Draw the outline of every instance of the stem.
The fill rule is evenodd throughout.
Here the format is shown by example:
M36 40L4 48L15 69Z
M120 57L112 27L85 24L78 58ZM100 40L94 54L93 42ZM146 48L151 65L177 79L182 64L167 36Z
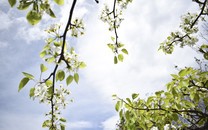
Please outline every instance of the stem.
M54 102L53 98L54 100L55 85L56 73L59 66L59 64L63 59L66 63L65 57L64 59L64 50L66 42L66 38L69 26L73 25L71 23L73 13L77 0L73 0L73 1L70 11L68 21L63 34L61 37L62 39L63 37L63 42L61 51L60 56L58 60L58 62L55 67L53 73L51 73L49 77L44 81L46 81L52 77L53 77L52 92L51 99L50 97L51 105L51 121L52 123L51 128L55 128L54 111ZM69 67L69 64L67 63L66 62L67 66Z
M118 45L118 37L116 23L116 0L114 0L113 11L112 10L113 13L114 21L113 25L114 23L114 31L116 39L116 43L115 41L116 47L117 47L120 47ZM116 48L115 52L116 50L116 53L118 53L118 52L117 48Z

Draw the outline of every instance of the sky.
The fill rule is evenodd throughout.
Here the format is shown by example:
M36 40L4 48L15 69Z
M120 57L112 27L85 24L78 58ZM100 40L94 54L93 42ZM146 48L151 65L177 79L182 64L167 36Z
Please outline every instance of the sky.
M85 25L85 35L77 39L70 41L82 60L87 64L86 68L79 71L80 75L80 80L78 85L74 83L70 86L71 93L70 98L75 101L69 104L63 112L63 116L67 118L67 126L66 130L114 130L118 120L118 116L114 108L115 102L111 95L116 94L122 98L130 97L132 93L139 93L142 99L158 90L165 89L165 84L171 81L170 73L178 73L174 66L176 65L182 68L186 66L195 66L194 58L198 55L192 48L188 47L181 49L177 47L172 55L166 55L158 50L160 43L164 41L171 31L177 30L180 23L180 19L181 15L189 11L195 11L198 7L189 0L158 0L160 1L135 0L129 5L123 16L125 19L122 23L118 31L120 41L124 43L129 55L125 57L124 62L114 65L113 60L114 55L107 46L111 39L112 33L108 33L108 26L102 22L99 18L104 3L111 0L101 1L98 5L92 0L79 0L75 9L74 16L83 18ZM44 115L51 107L32 100L28 96L30 87L34 85L31 81L22 91L18 93L18 85L23 76L20 72L28 72L38 77L40 73L39 70L39 65L45 62L39 58L39 53L44 45L44 40L48 37L44 31L49 25L57 22L65 25L70 7L72 1L66 1L64 6L59 7L53 4L57 18L52 20L48 15L44 15L43 20L35 26L29 25L25 18L26 12L17 10L16 8L11 8L6 0L0 0L0 66L1 70L0 77L0 130L42 130L41 125L45 119Z

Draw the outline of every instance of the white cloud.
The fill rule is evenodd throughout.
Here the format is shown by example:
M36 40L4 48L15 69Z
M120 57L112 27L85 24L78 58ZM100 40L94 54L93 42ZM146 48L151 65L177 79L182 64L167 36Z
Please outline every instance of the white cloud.
M119 118L116 114L116 116L113 116L107 119L103 122L102 123L102 130L116 130L116 125L118 122Z
M170 1L168 2L163 0L162 2L138 1L134 1L134 3L128 7L128 9L125 14L125 19L118 31L120 40L127 45L125 46L129 51L129 55L125 57L124 63L120 63L117 65L113 65L113 53L107 48L106 44L110 42L110 33L106 31L108 29L106 25L98 20L96 13L92 13L89 17L91 18L87 22L87 28L86 35L78 41L78 45L79 53L86 62L88 66L84 71L84 75L86 75L87 79L90 83L90 88L101 92L103 97L110 101L111 100L111 95L115 93L122 97L130 96L131 93L138 92L143 96L147 93L151 93L157 90L164 88L166 82L172 78L168 75L174 72L174 65L186 65L193 64L193 56L197 54L190 49L176 50L176 52L169 56L165 56L157 51L159 45L169 34L173 30L178 27L181 14L186 12L188 8L187 5L190 5L190 2L174 1ZM183 56L186 56L188 53L189 55L185 61ZM177 12L176 14L170 12Z
M3 48L4 48L8 46L8 42L6 42L0 41L0 49Z
M1 23L0 26L0 30L2 30L7 29L11 26L12 22L8 15L2 11L0 9L0 19Z
M93 128L93 124L91 122L85 121L77 121L73 122L68 122L67 124L67 128L70 129L76 130L80 129L84 130L82 129L86 129Z

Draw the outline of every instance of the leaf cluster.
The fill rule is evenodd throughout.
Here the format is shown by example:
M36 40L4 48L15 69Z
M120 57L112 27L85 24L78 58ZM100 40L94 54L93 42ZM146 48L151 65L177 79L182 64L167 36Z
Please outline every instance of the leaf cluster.
M121 99L116 96L117 102L115 106L116 111L118 111L120 116L120 122L118 125L119 129L126 130L132 129L130 130L142 129L149 130L155 127L159 129L163 129L168 126L173 129L186 129L199 128L203 127L208 121L208 72L202 72L198 70L191 68L186 68L181 70L178 74L172 74L172 81L167 84L167 91L159 91L155 92L155 95L149 97L145 100L139 98L138 94L132 94L132 98L126 98L125 100Z

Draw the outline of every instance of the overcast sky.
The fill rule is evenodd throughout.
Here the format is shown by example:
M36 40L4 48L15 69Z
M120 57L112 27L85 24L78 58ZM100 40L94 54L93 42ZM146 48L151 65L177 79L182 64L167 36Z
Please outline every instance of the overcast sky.
M123 98L128 97L133 93L140 93L141 97L145 98L145 95L151 94L158 90L165 89L165 84L171 80L170 74L178 71L173 67L177 65L181 68L195 65L194 58L197 54L189 47L183 49L177 48L171 56L158 51L159 44L164 41L171 31L177 30L180 22L180 16L188 11L193 11L198 8L189 0L135 0L128 7L124 14L125 19L118 30L119 38L125 45L130 54L124 58L124 62L116 65L113 64L113 54L107 46L112 34L108 32L108 26L99 20L104 1L100 1L100 4L96 4L93 0L78 0L78 4L75 9L74 16L83 18L85 23L85 35L76 40L70 42L75 48L81 59L86 62L87 68L80 70L80 81L78 85L74 84L70 85L71 93L70 98L75 100L67 106L62 115L67 118L67 130L115 130L115 125L118 119L117 114L114 109L115 102L111 97L114 93ZM72 0L60 8L54 6L56 9L57 19L52 19L46 15L38 25L34 26L29 25L25 18L25 12L19 11L15 8L11 8L6 0L0 0L0 66L1 70L0 77L0 130L41 130L42 121L45 119L44 114L48 111L50 107L31 100L28 95L30 86L31 88L34 84L31 83L19 93L17 92L19 82L23 77L21 72L27 72L39 77L39 64L44 62L39 57L39 53L44 45L44 40L47 36L44 30L52 23L59 22L65 26L66 21Z

